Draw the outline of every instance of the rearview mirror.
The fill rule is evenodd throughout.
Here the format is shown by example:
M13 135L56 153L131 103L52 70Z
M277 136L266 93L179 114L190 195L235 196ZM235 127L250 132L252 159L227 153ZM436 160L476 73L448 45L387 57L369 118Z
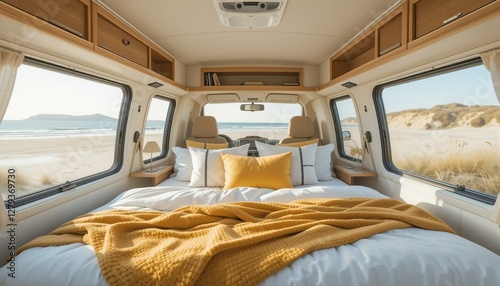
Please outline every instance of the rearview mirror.
M263 111L264 109L264 105L262 104L257 104L251 103L253 104L241 104L240 109L242 111Z

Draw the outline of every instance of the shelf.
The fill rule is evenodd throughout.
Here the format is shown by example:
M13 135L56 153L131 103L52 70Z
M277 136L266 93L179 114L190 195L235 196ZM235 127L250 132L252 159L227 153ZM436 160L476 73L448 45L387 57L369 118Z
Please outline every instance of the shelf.
M151 48L151 55L150 66L151 70L169 79L174 80L174 60L168 55L164 53L160 50L157 50L153 48Z
M330 59L330 80L334 80L346 74L356 70L377 59L398 50L406 49L407 36L407 3L405 1L382 18L370 28L355 38L346 46L334 54Z
M214 68L201 68L201 74L202 90L225 90L229 89L252 90L268 90L271 88L278 88L281 90L296 90L302 87L302 68L261 67L218 67Z
M361 167L353 167L342 165L334 165L334 170L338 178L346 183L350 185L352 185L355 183L355 179L358 178L374 177L378 175L375 172L365 169Z
M167 179L173 171L173 166L161 166L159 167L153 167L154 172L150 172L148 168L147 169L138 171L130 174L130 177L135 178L147 178L151 179L151 185L154 186L158 185L161 182Z

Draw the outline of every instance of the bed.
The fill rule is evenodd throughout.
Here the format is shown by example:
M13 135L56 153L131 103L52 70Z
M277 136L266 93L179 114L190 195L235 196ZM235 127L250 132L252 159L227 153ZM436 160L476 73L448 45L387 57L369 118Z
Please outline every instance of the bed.
M359 239L347 244L312 251L297 258L257 283L252 280L225 280L226 285L246 284L275 285L483 285L499 285L500 281L500 259L498 255L455 234L445 231L428 230L417 227L404 227L385 231ZM122 212L166 213L171 214L187 206L226 206L230 204L266 204L282 206L296 202L358 200L374 201L390 199L375 190L364 186L349 186L334 177L311 184L304 184L276 189L261 187L237 187L229 188L210 186L192 186L192 182L180 181L180 166L176 166L176 177L168 179L156 187L138 188L127 190L105 205L96 209L91 213L99 213L111 210ZM6 266L0 269L0 285L108 285L108 281L103 276L96 254L91 246L83 243L71 243L58 246L36 247L26 249L16 257L16 279L7 276L9 272ZM161 283L143 280L138 284L149 285L181 285L179 278L186 274L179 272ZM195 279L196 284L201 285L209 284L209 280ZM281 247L280 252L289 253L287 247ZM280 261L268 262L272 264L281 263ZM226 275L221 270L220 275Z

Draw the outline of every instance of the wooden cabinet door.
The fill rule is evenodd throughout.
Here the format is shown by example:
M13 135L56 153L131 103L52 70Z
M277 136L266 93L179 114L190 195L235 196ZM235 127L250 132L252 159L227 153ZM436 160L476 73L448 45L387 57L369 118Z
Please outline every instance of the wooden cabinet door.
M97 44L98 46L121 56L127 59L148 68L148 46L133 36L109 21L101 15L98 15L97 28L98 37L97 38Z
M413 23L414 30L412 34L414 40L429 33L439 28L488 4L496 0L421 0L419 1L412 1L412 10L413 12L410 19Z
M17 0L0 0L7 3L34 16L38 17L82 38L87 39L89 34L87 27L89 11L89 6L78 0L60 1Z

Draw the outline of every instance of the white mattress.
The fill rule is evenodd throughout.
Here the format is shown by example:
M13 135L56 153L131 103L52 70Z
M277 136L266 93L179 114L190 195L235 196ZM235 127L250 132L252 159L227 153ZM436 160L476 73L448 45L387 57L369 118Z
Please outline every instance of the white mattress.
M335 248L315 251L297 260L284 269L262 282L262 285L473 285L481 286L500 285L500 257L482 247L456 235L449 233L410 228L393 230ZM276 190L249 188L238 188L225 191L211 188L187 188L185 183L170 179L156 187L134 189L127 191L96 211L105 209L158 210L167 212L187 204L213 204L221 202L242 201L287 202L301 198L386 197L371 188L359 186L348 186L338 180L322 182L318 185ZM83 244L73 244L63 246L27 249L16 258L16 279L6 277L9 272L5 267L0 270L0 285L108 285L101 274L97 260L91 247Z

